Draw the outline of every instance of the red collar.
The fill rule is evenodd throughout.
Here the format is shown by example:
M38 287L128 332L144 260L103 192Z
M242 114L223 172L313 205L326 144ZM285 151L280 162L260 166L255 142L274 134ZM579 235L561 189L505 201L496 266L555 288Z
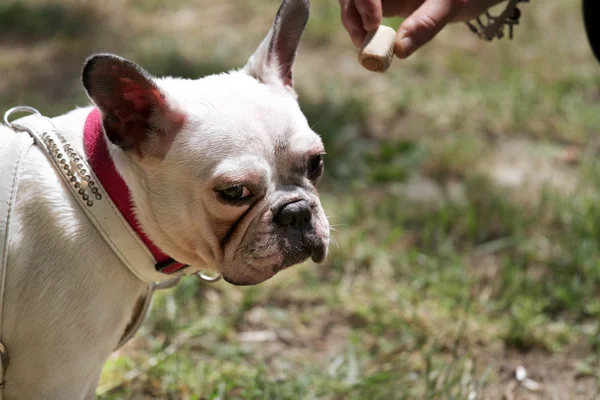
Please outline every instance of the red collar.
M157 271L167 274L173 273L186 267L186 265L175 261L159 249L146 235L141 228L134 214L129 189L126 184L117 171L111 157L109 155L106 139L103 131L99 110L94 108L87 117L84 127L83 143L88 162L107 193L113 202L126 220L151 252L156 262L155 267Z

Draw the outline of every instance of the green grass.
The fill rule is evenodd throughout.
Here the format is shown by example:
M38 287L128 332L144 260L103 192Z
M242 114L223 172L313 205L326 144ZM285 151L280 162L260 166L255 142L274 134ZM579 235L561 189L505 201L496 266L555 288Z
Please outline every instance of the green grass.
M577 218L565 220L565 215L593 215L597 211L581 210L583 196L568 203L544 199L539 205L526 209L514 205L482 177L466 182L466 203L448 202L435 209L412 203L385 191L367 200L355 192L324 195L325 204L337 210L336 218L345 221L335 234L337 245L333 247L326 267L303 266L293 277L279 277L261 287L248 290L207 285L190 280L172 293L159 295L154 312L140 341L152 346L154 335L178 337L178 332L197 325L196 337L181 347L178 352L145 375L140 387L155 387L154 396L164 396L170 389L178 399L191 390L208 398L320 398L455 398L462 399L498 378L494 366L482 361L497 354L499 348L567 355L570 347L588 339L593 347L598 328L594 318L598 310L595 249L588 253L592 268L576 258L593 235L586 231L594 223ZM239 344L235 333L258 327L282 333L284 344ZM542 264L538 250L540 232L552 232L550 242L565 246L554 261ZM498 277L490 281L482 276L475 254L484 257L487 251L499 262ZM218 291L218 304L207 307L201 293ZM579 366L582 370L598 363L598 356L591 356ZM107 398L122 398L132 388L128 385ZM169 301L182 307L168 316ZM106 368L122 368L120 357ZM334 354L320 355L316 349L326 352L336 345ZM329 323L331 332L342 328L343 334L325 333ZM532 275L532 268L542 269Z
M600 69L586 44L577 3L560 0L551 3L522 5L523 17L512 41L480 43L461 25L452 26L406 62L397 60L385 75L373 75L361 69L350 41L340 25L337 2L315 2L294 73L301 105L313 129L321 134L327 151L325 178L321 186L322 200L335 232L329 256L324 265L303 264L256 287L242 288L185 279L177 288L157 294L150 316L136 338L106 363L99 390L99 399L149 398L172 399L501 399L512 385L515 365L523 364L532 378L546 386L537 395L519 387L511 389L516 398L594 399L600 394L600 296L600 172L596 137L600 131ZM0 65L0 105L3 109L24 102L52 115L87 102L77 76L84 58L94 51L112 51L140 63L153 74L193 78L241 66L266 33L277 6L277 0L250 0L216 3L205 0L176 1L167 6L154 0L137 0L116 9L116 3L95 3L84 16L72 0L50 3L28 0L0 5L0 29L3 54ZM494 171L515 168L532 180L513 187L500 186ZM571 150L579 154L573 163L564 162L562 156ZM248 331L266 335L262 341L248 341ZM385 22L396 28L402 20L395 18ZM12 23L14 15L24 18L25 24Z
M0 41L6 43L29 43L50 40L57 40L84 35L89 32L90 25L98 22L92 8L80 6L76 7L50 3L33 5L13 0L9 0L0 5Z

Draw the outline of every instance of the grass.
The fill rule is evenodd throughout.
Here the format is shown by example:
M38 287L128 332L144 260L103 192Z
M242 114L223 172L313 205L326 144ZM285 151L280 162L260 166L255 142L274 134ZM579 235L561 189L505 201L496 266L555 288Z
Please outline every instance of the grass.
M510 398L555 399L595 399L600 393L599 291L600 207L597 135L600 130L600 69L586 44L577 3L559 0L545 5L526 4L513 41L483 43L472 37L464 26L452 26L408 61L398 61L386 75L373 75L359 68L354 50L339 23L337 2L313 2L312 15L298 58L295 74L301 105L312 127L322 135L327 150L326 175L321 187L322 199L334 229L335 242L325 265L303 264L257 287L241 288L186 279L176 288L157 294L151 314L136 338L107 361L98 393L100 399L148 398L175 399L493 399ZM0 33L15 40L1 42L0 74L11 79L0 80L0 106L4 109L23 101L52 115L86 103L78 78L81 63L91 52L112 51L138 62L154 74L199 77L242 65L266 33L279 1L251 0L215 3L204 0L176 1L166 5L155 0L111 1L81 6L70 0L51 3L29 0L0 5ZM531 392L515 383L514 370L524 364L530 377L544 385L541 392ZM24 16L25 26L12 23L14 15ZM400 19L389 19L387 24L398 27Z
M55 40L84 35L89 31L89 24L93 23L93 10L85 7L68 8L63 4L54 4L50 3L33 5L9 0L0 6L0 36L3 43L26 43Z

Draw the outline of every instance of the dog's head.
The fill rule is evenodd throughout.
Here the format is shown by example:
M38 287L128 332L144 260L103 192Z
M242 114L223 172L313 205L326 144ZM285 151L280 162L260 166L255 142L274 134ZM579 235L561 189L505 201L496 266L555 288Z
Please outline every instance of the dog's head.
M143 227L155 243L173 258L199 269L215 269L230 283L241 285L260 283L285 268L312 258L316 263L325 259L329 241L329 225L320 203L316 187L323 171L323 144L318 135L312 131L300 109L293 89L292 70L297 48L308 18L309 0L284 0L269 33L242 70L195 80L169 78L155 79L137 65L113 55L96 55L88 60L83 71L84 86L99 109L114 161L130 186L136 211Z

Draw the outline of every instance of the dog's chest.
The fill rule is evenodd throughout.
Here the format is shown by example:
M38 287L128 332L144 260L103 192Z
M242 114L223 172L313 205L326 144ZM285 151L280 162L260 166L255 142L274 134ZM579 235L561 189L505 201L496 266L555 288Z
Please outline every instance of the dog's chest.
M143 307L135 306L148 290L148 285L133 276L102 238L52 167L43 153L37 147L31 147L23 161L8 241L8 251L6 275L6 293L4 298L3 339L13 357L9 373L21 365L27 365L32 369L40 357L59 357L50 364L65 362L82 367L81 363L100 365L117 346L127 327ZM86 353L87 360L80 355Z

